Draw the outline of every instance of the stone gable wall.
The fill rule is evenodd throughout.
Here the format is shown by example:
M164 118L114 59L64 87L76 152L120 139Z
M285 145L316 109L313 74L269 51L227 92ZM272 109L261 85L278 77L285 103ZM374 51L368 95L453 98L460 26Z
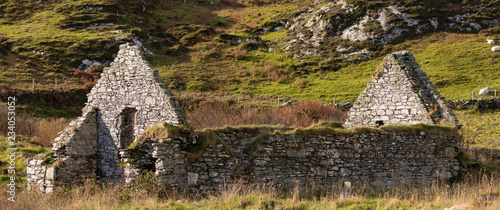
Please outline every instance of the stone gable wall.
M49 193L53 191L54 186L63 186L80 182L84 179L96 176L98 155L97 152L97 111L94 109L86 113L81 117L71 122L69 126L65 128L60 137L56 138L52 150L53 154L43 154L32 159L28 158L27 173L28 188L30 189L37 186L40 191Z
M120 143L121 134L122 114L125 109L135 109L133 131L133 137L128 137L135 140L145 129L150 127L159 122L165 122L176 125L181 124L184 119L179 110L175 108L174 97L170 95L165 86L161 81L157 69L152 68L150 64L145 60L140 50L137 46L131 46L127 44L120 46L120 50L115 60L111 63L109 68L105 68L98 83L91 91L88 96L88 102L84 110L94 108L100 109L99 124L99 146L98 150L100 158L98 173L97 174L104 179L109 180L119 179L122 174L118 166L119 162L119 150L126 148L129 144Z
M420 124L437 124L445 122L454 125L458 125L458 121L456 117L448 106L447 102L430 81L426 73L419 69L420 67L411 53L407 51L401 51L386 56L381 66L374 74L366 89L362 92L353 106L349 111L349 118L345 124L346 128L361 126L370 126L403 124L409 125Z

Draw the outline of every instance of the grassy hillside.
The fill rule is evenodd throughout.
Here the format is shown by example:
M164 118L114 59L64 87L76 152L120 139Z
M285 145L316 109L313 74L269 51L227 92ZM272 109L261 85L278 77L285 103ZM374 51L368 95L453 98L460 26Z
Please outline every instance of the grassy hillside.
M292 31L285 30L260 34L262 27L275 24L304 8L312 1L289 0L276 3L263 1L214 1L213 5L207 2L148 0L150 1L86 0L18 1L3 0L0 4L0 10L4 12L0 17L0 82L16 88L30 89L34 78L37 88L54 88L55 79L66 87L81 88L86 82L74 70L86 59L102 62L110 61L119 44L134 38L143 42L156 55L148 55L147 59L158 69L165 83L175 91L185 91L194 93L209 92L241 96L261 95L302 100L308 99L324 102L340 102L353 101L363 89L385 54L398 50L409 50L414 53L423 70L427 72L442 94L449 99L469 98L472 91L488 86L492 89L498 89L499 71L498 53L491 52L485 38L498 39L498 29L487 29L479 33L465 33L439 32L406 38L376 50L372 60L360 63L355 56L347 59L335 57L325 60L314 57L298 58L291 52L282 52L283 43L292 39ZM258 37L263 41L256 43L240 43L236 40ZM403 5L414 5L411 1L397 3ZM96 67L97 73L106 65ZM447 8L440 4L435 8Z

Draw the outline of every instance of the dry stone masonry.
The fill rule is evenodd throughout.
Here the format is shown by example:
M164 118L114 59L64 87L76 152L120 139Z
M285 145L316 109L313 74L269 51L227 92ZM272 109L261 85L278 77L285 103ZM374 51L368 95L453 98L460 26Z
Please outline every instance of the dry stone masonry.
M152 145L155 168L149 171L155 171L156 177L162 188L175 188L188 189L193 191L202 190L216 190L225 184L230 183L241 178L247 183L256 183L288 187L293 186L298 183L302 185L315 184L325 186L330 186L338 184L342 181L349 181L359 184L369 184L373 186L392 186L398 184L422 184L448 178L458 175L460 168L457 158L458 142L462 139L455 130L432 132L427 131L399 132L390 132L380 131L367 134L341 134L303 135L291 134L263 135L238 132L217 132L218 139L215 143L209 144L196 159L189 160L187 155L196 145L186 146L186 142L195 137L176 137L164 139L147 139L145 144ZM128 162L136 162L130 158ZM140 169L143 173L148 170ZM133 168L132 164L127 166Z
M28 160L28 187L50 194L55 187L82 183L82 180L96 177L102 181L132 183L141 175L154 174L159 186L165 189L202 190L217 190L220 186L241 179L248 183L272 184L286 187L297 185L316 184L328 186L344 181L382 186L389 186L397 184L419 184L449 178L458 174L460 169L457 159L458 145L462 138L454 128L437 131L430 131L418 126L412 129L398 130L366 128L369 132L362 133L351 130L336 130L328 128L318 134L306 129L301 131L280 130L281 134L271 134L278 128L252 129L246 128L211 131L193 131L183 124L184 118L174 106L173 98L160 80L158 73L144 58L138 46L121 45L118 55L109 68L105 68L99 81L88 95L88 101L83 111L83 115L71 123L54 142L52 152ZM350 117L345 126L375 126L379 124L434 124L444 120L454 124L458 123L442 96L437 91L409 52L399 52L387 56L382 67L376 73L350 112ZM155 136L150 133L159 129L166 135Z
M70 183L81 178L81 176L90 176L95 175L103 181L117 181L122 179L123 171L119 164L121 158L119 155L120 151L126 148L147 128L159 122L165 122L176 125L183 123L184 117L174 105L174 97L170 96L165 86L161 81L157 69L152 68L150 64L146 61L138 47L125 44L120 46L116 59L103 72L100 79L88 95L88 101L83 109L83 116L71 123L55 141L50 158L56 159L55 179L47 179L45 173L37 169L51 168L38 161L30 161L28 166L30 174L28 178L29 184L40 184L41 188L50 188L54 185Z
M458 126L458 121L456 117L448 106L447 102L436 89L425 72L419 69L420 67L411 53L407 51L401 51L386 56L383 61L382 65L374 74L366 89L362 92L353 105L349 112L349 118L345 124L346 128L361 126L370 126L374 127L384 125L393 125L402 124L406 125L423 124L449 124Z

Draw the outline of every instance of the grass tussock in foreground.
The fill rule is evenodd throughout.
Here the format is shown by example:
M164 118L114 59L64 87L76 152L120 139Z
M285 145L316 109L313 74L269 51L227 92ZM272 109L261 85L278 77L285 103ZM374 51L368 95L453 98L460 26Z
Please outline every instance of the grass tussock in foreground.
M377 188L362 186L354 186L349 197L343 197L339 186L321 187L317 186L303 187L296 187L292 189L282 189L252 185L244 185L239 182L220 187L218 192L200 193L189 193L177 192L159 193L158 189L148 179L140 180L141 184L137 184L127 187L120 185L107 185L89 181L83 186L57 190L54 194L44 195L24 190L17 195L15 204L9 201L3 192L0 197L0 205L7 209L151 209L401 209L441 209L453 207L457 209L500 209L500 178L496 176L478 176L482 178L467 177L462 182L451 185L444 183L436 183L425 186L411 186L381 187Z

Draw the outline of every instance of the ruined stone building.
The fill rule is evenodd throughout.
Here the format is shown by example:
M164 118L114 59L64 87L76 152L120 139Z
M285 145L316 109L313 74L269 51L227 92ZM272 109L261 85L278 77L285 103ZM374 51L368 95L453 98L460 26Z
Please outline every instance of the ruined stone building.
M417 131L383 129L372 129L367 133L345 130L324 129L323 133L306 128L297 130L282 128L264 129L254 128L224 129L204 131L194 131L175 126L183 124L184 118L174 106L173 98L160 80L157 69L153 69L136 46L122 45L116 58L109 68L105 68L98 83L88 95L88 100L81 117L73 121L54 142L52 152L28 161L27 171L29 187L35 187L44 192L51 192L54 186L67 186L95 176L103 181L128 183L134 181L136 177L147 172L154 173L159 185L164 188L180 188L198 190L215 190L221 185L240 179L250 182L291 186L297 183L308 184L332 185L342 180L375 185L418 184L454 176L461 170L455 157L461 137L454 129L431 131L416 128ZM457 120L416 62L410 52L399 52L387 56L382 67L378 70L349 113L350 117L345 126L373 126L385 124L434 124L444 120L452 124L457 124ZM165 135L140 135L154 125L154 129L166 129Z
M115 181L120 178L123 172L119 166L120 161L119 154L120 150L126 149L145 129L159 122L165 122L175 125L181 124L184 120L182 115L174 105L173 97L169 93L159 76L158 70L153 68L144 58L138 47L127 44L121 45L117 56L108 68L104 68L101 78L88 95L88 101L82 111L83 115L71 123L55 141L53 145L53 158L60 160L62 165L57 172L52 167L45 178L47 187L51 187L55 177L64 182L71 182L82 175L88 176L97 175L102 181ZM36 173L35 169L29 168L28 173ZM40 170L41 166L36 168Z

